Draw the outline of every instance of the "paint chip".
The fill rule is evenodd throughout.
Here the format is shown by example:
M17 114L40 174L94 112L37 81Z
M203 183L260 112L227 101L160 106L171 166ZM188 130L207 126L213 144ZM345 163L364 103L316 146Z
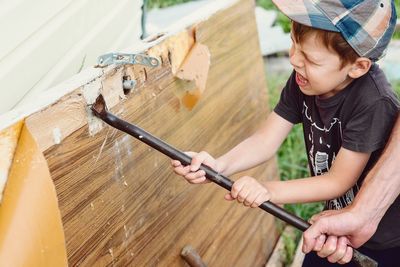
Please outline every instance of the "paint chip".
M109 254L111 255L112 259L114 259L113 249L111 247L109 250Z
M62 140L61 128L60 130L60 128L54 128L52 132L53 134L53 140L55 144L60 144Z

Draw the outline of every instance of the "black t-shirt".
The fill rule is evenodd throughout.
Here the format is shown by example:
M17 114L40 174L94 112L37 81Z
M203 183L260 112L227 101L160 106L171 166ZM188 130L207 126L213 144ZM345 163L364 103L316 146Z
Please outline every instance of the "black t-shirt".
M280 116L294 124L302 123L309 166L312 176L320 175L328 172L341 147L357 152L371 153L371 156L362 174L355 185L347 191L344 195L325 202L325 209L340 209L350 204L357 193L365 176L375 163L382 152L397 117L400 105L384 74L375 63L369 72L361 77L355 80L344 89L332 97L325 99L315 96L307 96L301 92L295 80L295 73L293 72L282 92L280 100L274 110ZM400 246L400 201L399 196L386 213L381 222L375 235L364 245L373 249L383 249L391 247Z

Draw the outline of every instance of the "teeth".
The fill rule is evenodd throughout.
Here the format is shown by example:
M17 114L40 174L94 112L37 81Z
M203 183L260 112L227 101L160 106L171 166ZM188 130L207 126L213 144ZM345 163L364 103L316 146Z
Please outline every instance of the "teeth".
M299 79L303 82L307 81L306 80L303 76L299 74Z
M307 82L307 78L306 80L302 75L298 73L298 78L302 83L306 83Z

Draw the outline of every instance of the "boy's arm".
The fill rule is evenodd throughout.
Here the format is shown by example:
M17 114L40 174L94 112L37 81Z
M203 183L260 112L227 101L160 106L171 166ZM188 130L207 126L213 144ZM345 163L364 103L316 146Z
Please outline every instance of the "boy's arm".
M294 125L274 112L271 113L266 120L254 134L240 143L228 152L217 159L220 172L228 176L234 173L248 169L258 165L270 159L276 152Z
M182 176L190 183L196 184L208 182L205 176L205 172L199 169L200 165L204 164L209 166L222 174L229 176L234 173L248 169L268 160L275 154L279 147L290 131L293 126L293 124L279 116L274 112L272 112L255 133L236 146L228 152L216 160L205 151L199 153L187 152L193 158L190 166L184 166L178 161L172 161L172 165L175 173Z
M362 153L351 151L342 147L339 152L328 173L318 176L287 181L272 181L266 182L266 186L271 196L271 201L278 204L291 203L302 203L319 201L332 199L342 195L355 184L365 167L371 154L369 153Z

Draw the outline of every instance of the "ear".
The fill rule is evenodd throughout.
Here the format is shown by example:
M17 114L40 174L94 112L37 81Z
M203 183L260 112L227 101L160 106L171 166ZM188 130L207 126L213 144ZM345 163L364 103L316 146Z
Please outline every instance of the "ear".
M362 76L368 72L372 64L371 60L367 58L363 57L358 57L355 62L351 64L351 66L348 73L349 76L354 79L358 78Z

